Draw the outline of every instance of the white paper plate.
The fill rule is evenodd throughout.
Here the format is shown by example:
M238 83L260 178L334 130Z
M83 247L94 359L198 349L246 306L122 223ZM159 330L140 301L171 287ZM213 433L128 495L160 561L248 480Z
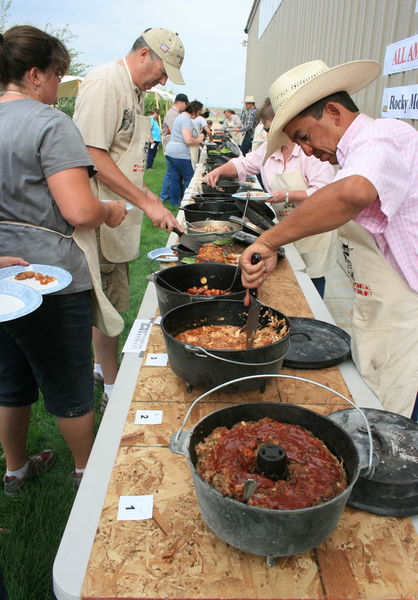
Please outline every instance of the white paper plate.
M272 195L262 191L253 190L249 190L249 198L252 200L267 200L273 197L272 196ZM232 194L233 199L234 198L245 200L247 199L248 192L238 192L234 194Z
M9 321L26 315L32 312L38 308L42 302L42 295L33 289L27 286L21 286L18 282L0 281L0 322Z
M178 257L170 248L164 247L166 248L161 248L150 251L146 256L151 260L157 260L161 262L173 262L178 261Z
M18 265L7 267L0 269L0 281L9 281L30 288L43 295L59 291L67 287L72 282L72 275L64 269L54 266L42 264L32 264L26 267ZM54 277L55 281L42 286L41 283L33 278L19 281L15 279L15 275L25 271L32 271L37 272Z

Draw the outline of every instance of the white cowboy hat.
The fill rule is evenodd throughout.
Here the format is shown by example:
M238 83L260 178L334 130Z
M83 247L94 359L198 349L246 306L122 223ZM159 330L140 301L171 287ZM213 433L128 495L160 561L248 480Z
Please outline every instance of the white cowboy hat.
M255 103L255 99L254 96L246 96L244 102L245 103Z
M321 60L314 60L300 65L284 73L271 85L269 95L275 116L270 127L267 149L265 160L274 152L285 144L288 138L283 129L292 119L309 106L321 99L331 94L342 91L352 94L364 88L377 78L382 70L379 62L367 60L361 60L345 63L332 68L328 67L326 63Z

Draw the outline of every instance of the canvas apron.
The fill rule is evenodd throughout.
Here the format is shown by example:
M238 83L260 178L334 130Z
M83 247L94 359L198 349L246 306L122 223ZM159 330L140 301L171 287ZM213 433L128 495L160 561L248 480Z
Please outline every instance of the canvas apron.
M109 262L116 263L128 262L138 257L143 211L135 207L128 211L123 221L119 226L112 228L103 223L100 227L100 244L103 255ZM149 118L141 115L131 76L125 60L124 64L130 78L132 90L133 104L136 108L134 130L130 143L123 155L116 163L121 172L135 185L143 191L144 187L143 182L148 144L150 137L150 123ZM96 177L90 181L93 194L101 200L126 200L107 187Z
M418 387L418 296L386 260L371 235L357 223L351 221L337 230L355 294L352 318L352 353L353 359L363 378L367 384L379 398L386 410L399 413L409 418L412 412Z
M52 233L68 239L72 239L84 254L88 266L92 284L92 298L93 324L106 335L110 337L116 337L123 330L124 322L122 318L109 301L102 290L96 239L94 230L81 230L75 229L72 235L67 235L57 231L47 228L28 223L15 221L1 221L1 223L12 225L36 228L45 232Z
M200 152L200 145L197 145L193 146L189 146L190 152L191 161L193 170L195 171L197 165L199 160Z
M335 231L332 231L306 237L294 243L306 266L306 272L312 278L318 278L323 276L335 265L337 258L337 235ZM305 181L299 171L294 171L286 173L273 175L270 187L272 191L283 190L289 191L306 190L307 188ZM296 203L288 202L272 203L273 208L279 221L280 221L298 206Z

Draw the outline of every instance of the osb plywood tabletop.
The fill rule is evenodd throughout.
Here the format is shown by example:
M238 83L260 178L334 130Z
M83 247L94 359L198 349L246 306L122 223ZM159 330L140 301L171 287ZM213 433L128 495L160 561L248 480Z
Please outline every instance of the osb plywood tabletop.
M170 437L179 429L192 402L203 390L186 391L186 384L167 367L143 367L140 371L115 463L82 588L83 600L226 599L368 599L416 598L418 591L417 559L418 537L410 520L381 517L346 507L332 535L317 548L299 555L277 559L275 566L268 567L265 558L244 553L229 546L211 532L204 522L199 510L187 461L184 457L172 453L169 448ZM268 383L262 395L259 389L233 393L221 390L206 397L193 408L186 425L189 430L204 416L223 407L245 401L292 402L326 415L347 405L344 400L326 390L296 380L274 379ZM284 259L259 296L261 301L290 316L313 317L288 263ZM133 521L118 521L119 497L132 495L153 495L154 506L152 519ZM308 377L351 397L337 367L308 372ZM138 410L162 410L163 422L157 425L137 425L134 420ZM160 327L154 323L146 352L166 352ZM282 373L307 377L306 371L283 369Z

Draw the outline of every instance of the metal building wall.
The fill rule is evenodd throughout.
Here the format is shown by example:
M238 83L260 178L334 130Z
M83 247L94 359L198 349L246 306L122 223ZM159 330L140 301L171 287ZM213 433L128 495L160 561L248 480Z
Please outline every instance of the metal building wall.
M259 1L255 0L247 25L248 35L245 94L255 95L257 106L261 106L268 93L271 83L282 73L296 65L310 60L322 59L331 67L350 60L365 59L377 60L383 65L387 45L408 38L418 32L418 16L415 12L416 0L284 0L259 41L258 34ZM388 76L381 75L378 80L364 90L353 96L361 111L375 117L380 117L383 88L415 84L417 80L417 69ZM418 120L408 120L411 124L418 128Z

